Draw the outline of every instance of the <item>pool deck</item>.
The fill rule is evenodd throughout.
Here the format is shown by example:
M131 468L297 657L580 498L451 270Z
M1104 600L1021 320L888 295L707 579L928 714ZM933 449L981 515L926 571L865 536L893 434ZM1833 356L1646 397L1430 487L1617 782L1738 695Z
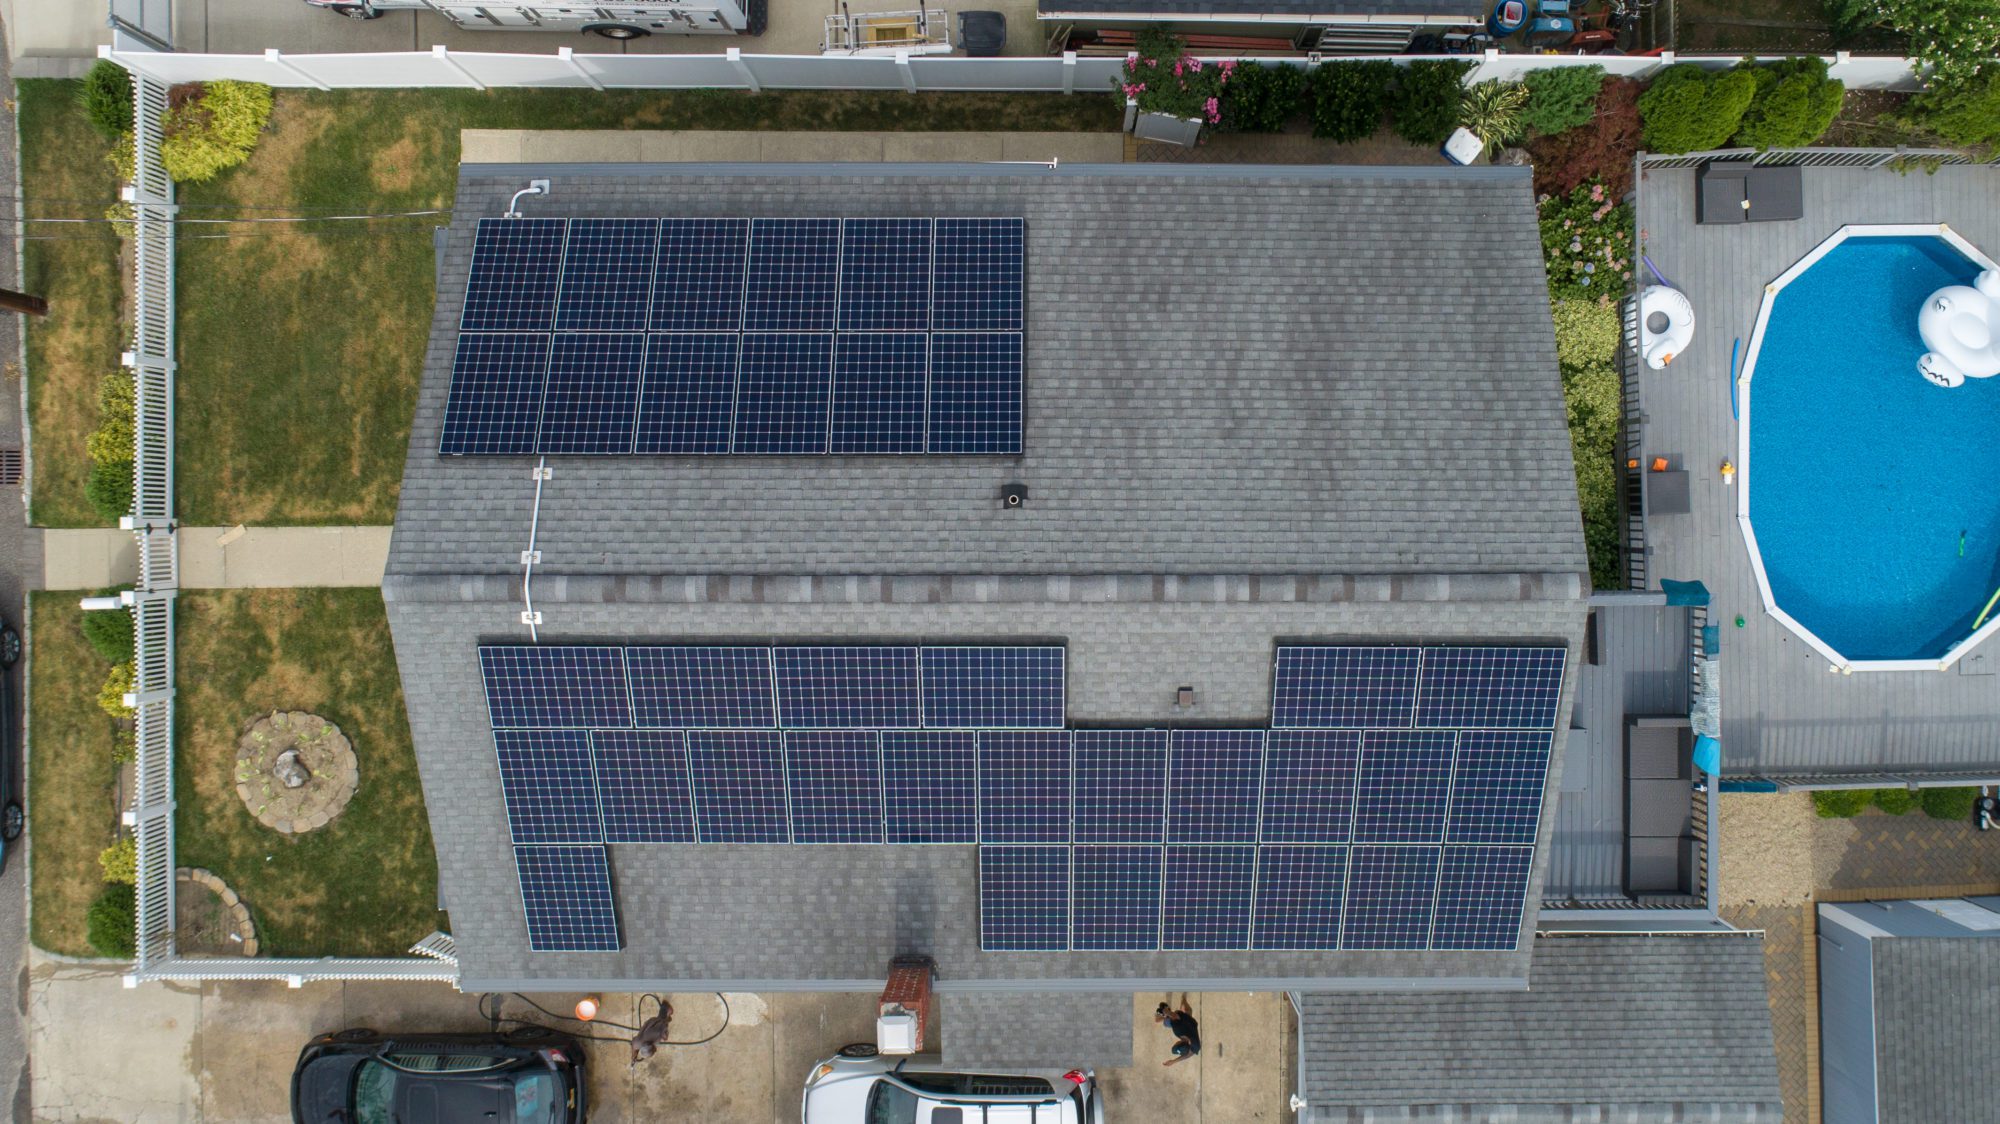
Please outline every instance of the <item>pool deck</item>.
M1710 620L1719 626L1725 775L1790 780L1849 777L2000 777L2000 638L1990 639L1943 672L1858 672L1843 676L1801 639L1765 612L1737 520L1735 487L1724 483L1718 468L1738 449L1729 396L1731 342L1740 337L1747 348L1766 284L1844 224L1946 223L1989 255L2000 255L2000 169L1978 166L1903 175L1884 169L1804 169L1802 221L1700 227L1694 223L1694 170L1648 171L1638 187L1637 217L1645 254L1695 304L1697 329L1693 344L1665 371L1641 370L1643 458L1664 457L1690 473L1690 514L1647 517L1648 579L1699 579L1713 594Z

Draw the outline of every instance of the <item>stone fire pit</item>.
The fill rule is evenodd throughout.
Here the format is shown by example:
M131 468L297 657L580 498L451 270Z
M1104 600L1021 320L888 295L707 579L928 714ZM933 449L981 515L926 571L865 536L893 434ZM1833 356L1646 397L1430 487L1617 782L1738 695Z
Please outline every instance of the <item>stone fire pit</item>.
M237 792L259 822L281 833L298 834L321 828L344 809L358 787L358 765L349 739L329 721L312 713L277 711L256 720L240 739L236 772Z

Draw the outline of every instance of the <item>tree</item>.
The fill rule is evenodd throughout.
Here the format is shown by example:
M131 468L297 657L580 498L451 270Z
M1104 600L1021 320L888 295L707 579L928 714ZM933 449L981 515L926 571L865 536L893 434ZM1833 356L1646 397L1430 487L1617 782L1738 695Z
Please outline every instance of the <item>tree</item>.
M1762 149L1807 146L1818 140L1838 114L1845 97L1844 83L1829 77L1827 63L1819 56L1805 56L1751 69L1757 88L1742 121L1736 142Z
M1849 36L1869 27L1882 27L1908 38L1910 56L1930 65L1929 83L1932 89L1958 89L1994 69L1995 56L2000 50L2000 7L1988 0L1853 0L1835 5L1832 10L1839 31Z
M1667 155L1718 148L1736 134L1743 117L1758 89L1751 69L1742 67L1714 73L1689 62L1666 67L1639 99L1644 143L1649 150Z

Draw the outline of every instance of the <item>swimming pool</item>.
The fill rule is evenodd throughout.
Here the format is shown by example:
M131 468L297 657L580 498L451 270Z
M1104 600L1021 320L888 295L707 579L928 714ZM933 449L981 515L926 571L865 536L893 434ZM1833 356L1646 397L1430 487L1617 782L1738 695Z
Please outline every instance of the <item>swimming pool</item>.
M1917 333L1916 314L1928 295L1947 284L1964 284L1994 262L1953 232L1934 226L1845 227L1768 286L1740 377L1738 513L1768 611L1843 670L1942 669L2000 627L1992 617L1974 634L1974 621L2000 584L2000 378L1975 379L1950 390L1930 384L1915 369L1926 349Z

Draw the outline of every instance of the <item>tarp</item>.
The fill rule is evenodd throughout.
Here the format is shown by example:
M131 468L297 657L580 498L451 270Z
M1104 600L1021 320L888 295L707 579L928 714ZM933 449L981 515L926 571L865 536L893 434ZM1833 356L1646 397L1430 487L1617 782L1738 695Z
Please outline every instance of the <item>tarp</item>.
M1661 586L1667 597L1667 604L1671 606L1707 606L1710 602L1710 594L1704 583L1697 581L1678 581L1662 579Z

